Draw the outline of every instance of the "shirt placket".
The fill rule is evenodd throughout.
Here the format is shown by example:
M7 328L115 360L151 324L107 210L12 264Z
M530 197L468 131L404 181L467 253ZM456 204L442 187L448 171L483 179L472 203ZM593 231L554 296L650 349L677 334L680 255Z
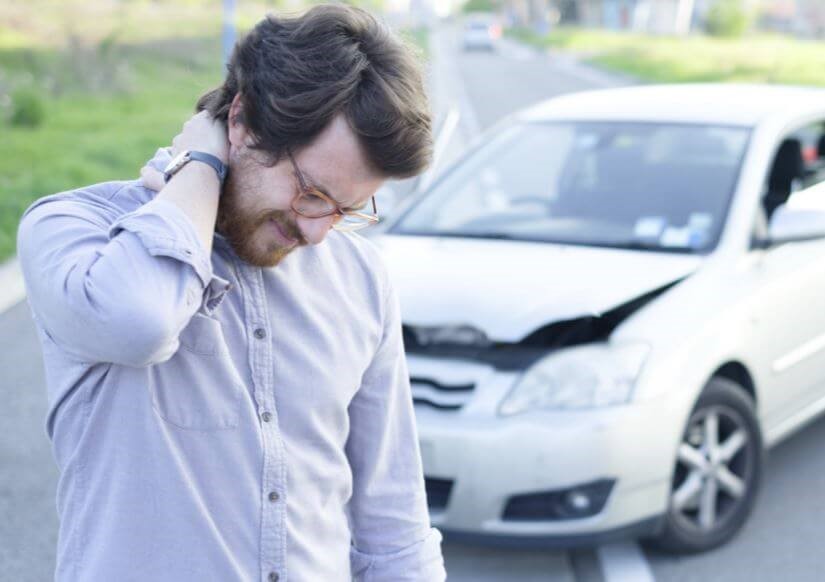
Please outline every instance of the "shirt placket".
M263 447L263 466L260 492L261 496L260 569L262 582L287 582L286 559L286 472L284 444L280 434L278 417L274 395L274 367L272 333L261 269L243 265L240 269L246 282L244 286L245 322L249 339L249 358Z

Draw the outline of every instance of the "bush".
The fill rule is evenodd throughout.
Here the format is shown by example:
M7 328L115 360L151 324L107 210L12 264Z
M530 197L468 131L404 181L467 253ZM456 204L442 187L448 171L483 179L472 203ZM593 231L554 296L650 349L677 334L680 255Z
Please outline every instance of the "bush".
M14 92L11 96L12 101L10 121L11 125L15 126L36 127L42 124L45 117L45 106L43 98L32 89L24 89Z
M706 19L706 30L710 35L720 37L740 37L749 27L751 23L751 16L746 9L742 0L715 0L708 11Z
M469 0L462 6L462 11L466 13L479 12L496 12L499 8L499 4L498 0Z

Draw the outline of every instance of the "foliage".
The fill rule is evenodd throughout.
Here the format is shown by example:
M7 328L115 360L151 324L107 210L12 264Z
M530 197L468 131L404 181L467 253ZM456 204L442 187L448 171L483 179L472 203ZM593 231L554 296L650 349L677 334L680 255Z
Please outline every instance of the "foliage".
M119 61L128 62L131 82L127 88L115 92L79 84L53 91L55 69L68 64L68 50L33 48L0 50L0 68L4 73L4 82L19 83L19 87L10 90L10 114L22 102L29 120L35 115L38 99L46 113L36 126L10 122L0 129L4 138L0 142L0 262L14 252L17 224L22 213L33 200L45 195L101 181L136 178L141 165L160 147L167 145L193 110L195 101L201 93L219 83L222 77L220 37L199 38L114 46L112 50Z
M477 12L494 12L498 10L500 2L497 0L469 0L462 6L462 11L466 13Z
M12 126L23 127L36 127L41 125L45 117L45 106L44 101L40 94L34 90L30 89L17 89L11 96L11 113L9 121Z
M752 18L746 9L742 0L715 0L708 12L706 19L706 30L710 35L718 37L737 38L742 36L751 25Z

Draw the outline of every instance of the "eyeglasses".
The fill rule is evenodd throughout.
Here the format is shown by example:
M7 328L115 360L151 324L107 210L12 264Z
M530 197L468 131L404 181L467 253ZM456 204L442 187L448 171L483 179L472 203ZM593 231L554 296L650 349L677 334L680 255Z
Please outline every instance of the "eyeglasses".
M344 209L334 200L316 188L309 185L297 165L291 152L287 152L294 169L300 185L300 193L292 202L291 207L297 214L309 218L320 218L328 216L337 215L333 228L340 231L355 231L373 225L379 222L376 205L374 197L371 198L372 214L362 212L363 208L351 209Z

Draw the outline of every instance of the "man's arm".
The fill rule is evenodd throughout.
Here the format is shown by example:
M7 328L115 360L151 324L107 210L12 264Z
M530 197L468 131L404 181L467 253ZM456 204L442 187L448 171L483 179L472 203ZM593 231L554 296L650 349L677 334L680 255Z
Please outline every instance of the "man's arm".
M18 252L32 310L48 335L70 356L87 363L109 362L134 366L143 366L170 358L178 348L177 336L201 304L204 292L213 281L210 257L211 230L207 242L206 231L214 228L220 184L211 167L212 176L196 167L203 164L189 163L157 197L134 212L119 217L112 211L81 200L58 198L36 203L23 217L18 232ZM190 143L212 144L207 138L215 129L210 119L195 116L176 139L184 148Z
M438 582L446 579L440 545L441 533L430 527L419 448L408 375L402 340L399 307L395 293L389 288L385 304L383 338L372 363L363 378L361 387L349 406L350 432L346 450L353 474L353 493L350 505L353 545L351 552L352 573L355 580L398 582Z
M191 162L186 165L166 184L160 190L156 198L173 203L188 217L194 226L202 246L207 256L211 255L212 243L217 213L220 188L215 171L208 165L198 162ZM212 154L219 158L224 164L228 163L228 146L227 130L224 124L211 118L205 110L190 118L184 125L182 132L173 139L173 154L188 150L197 150Z

